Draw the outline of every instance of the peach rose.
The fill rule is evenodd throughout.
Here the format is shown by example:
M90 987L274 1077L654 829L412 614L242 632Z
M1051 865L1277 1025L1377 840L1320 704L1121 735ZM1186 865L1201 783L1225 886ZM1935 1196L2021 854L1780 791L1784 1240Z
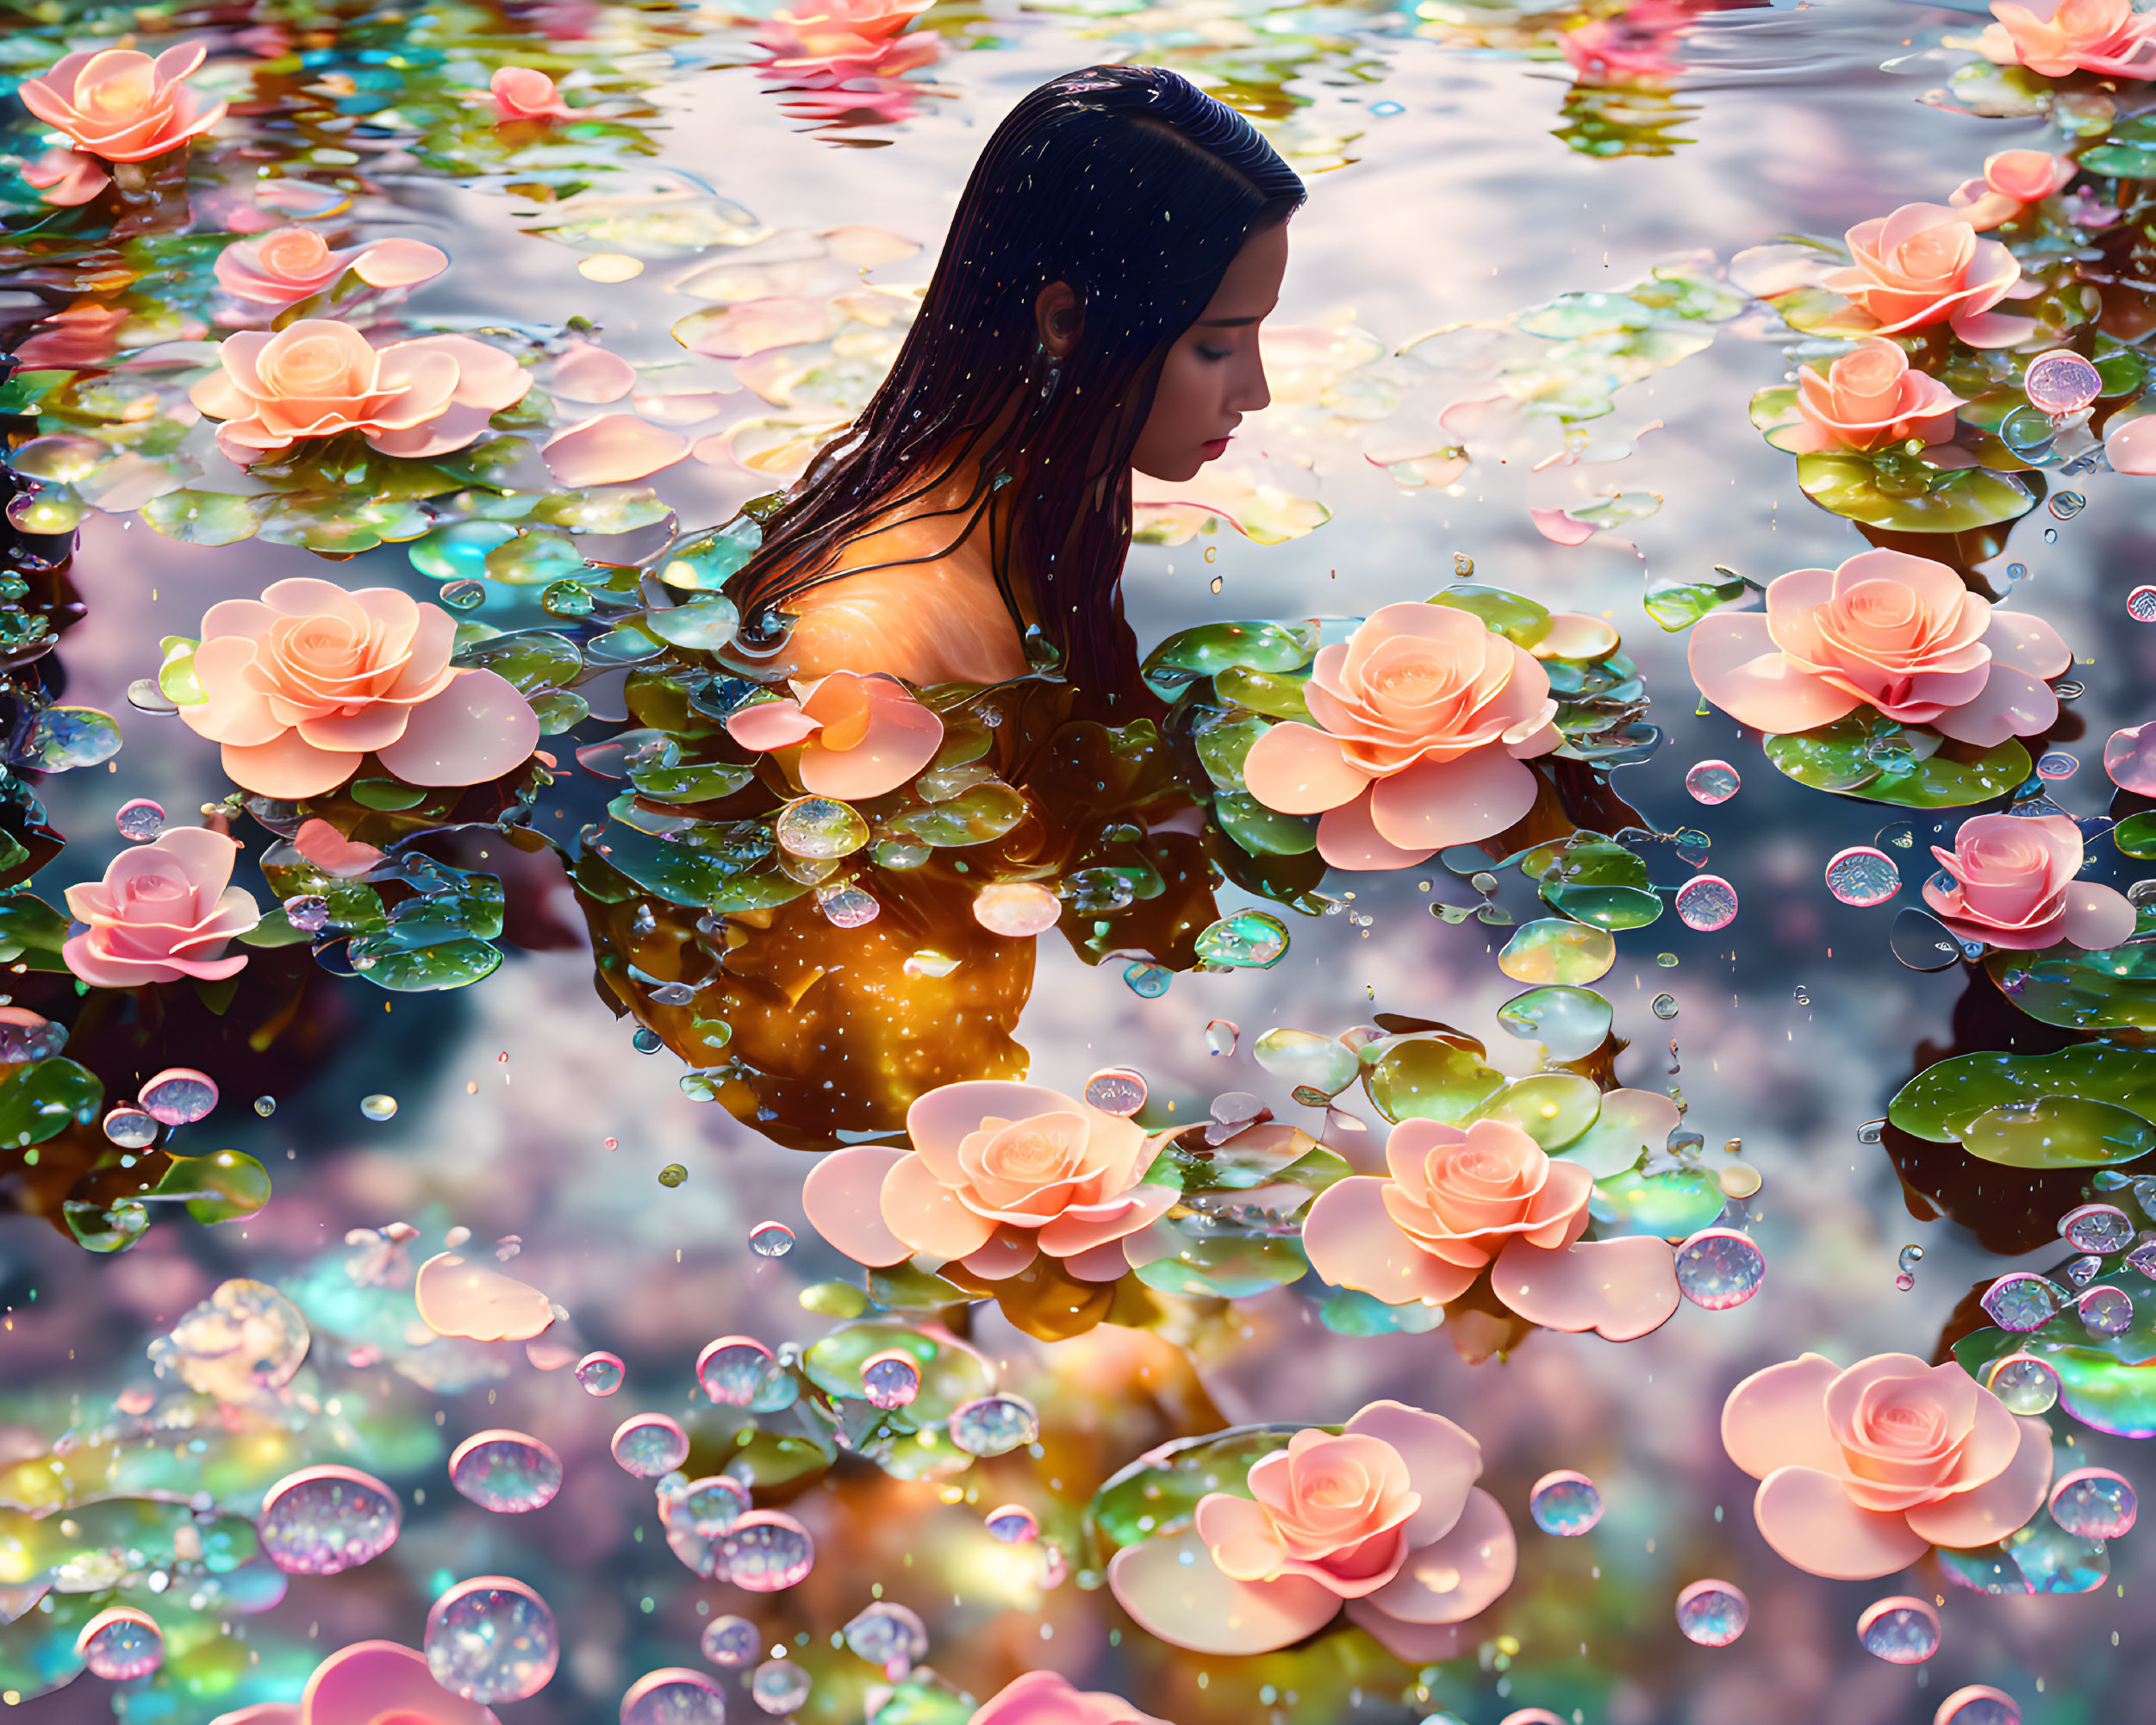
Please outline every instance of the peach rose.
M424 1654L391 1641L367 1641L352 1644L328 1655L313 1672L298 1703L260 1703L219 1716L210 1725L501 1725L492 1709L451 1693L434 1680Z
M1989 309L2020 286L2020 265L2003 244L1978 238L1966 212L1933 204L1912 203L1854 227L1846 234L1853 266L1825 275L1821 283L1874 321L1879 335L1893 335L1948 322L1958 338L1979 348L2006 346L2026 338L2036 327L2031 320L2007 317Z
M533 68L506 66L495 71L490 80L489 89L498 122L568 118L572 115L554 82L549 76Z
M531 380L508 354L467 336L439 335L396 343L377 351L355 329L333 320L303 319L275 333L238 332L219 344L221 371L196 382L189 398L205 415L225 421L216 433L219 447L242 467L303 439L327 437L356 429L378 452L400 457L425 457L464 448L485 431L489 415L523 399Z
M1823 374L1809 364L1798 371L1797 423L1780 428L1770 440L1792 454L1846 450L1866 451L1916 438L1929 446L1945 442L1954 434L1956 410L1966 403L1936 380L1910 368L1905 352L1891 339L1869 337L1835 360Z
M215 265L215 279L227 293L251 302L282 307L328 290L350 269L371 286L381 288L408 287L432 279L447 267L447 255L431 245L403 238L392 238L340 251L332 250L319 233L299 226L275 228L261 237L229 245L219 254Z
M1924 900L1960 938L2011 950L2038 950L2069 941L2086 950L2105 950L2124 944L2134 933L2137 912L2125 897L2110 887L2076 878L2084 856L2082 835L2072 819L2059 815L2035 817L1995 813L1972 817L1959 828L1953 849L1931 848L1946 876L1925 883Z
M1243 1654L1272 1651L1317 1632L1346 1604L1350 1616L1401 1658L1423 1658L1430 1635L1478 1614L1511 1585L1517 1551L1503 1508L1474 1484L1483 1467L1476 1440L1449 1420L1393 1401L1380 1401L1362 1408L1337 1435L1307 1429L1249 1468L1245 1494L1213 1492L1200 1499L1189 1532L1145 1539L1117 1553L1108 1569L1109 1585L1125 1610L1147 1631L1172 1644L1206 1653Z
M255 899L244 889L229 884L239 847L231 838L205 828L172 828L149 844L131 848L114 858L98 883L83 883L65 889L71 915L90 927L65 942L62 956L70 971L90 986L115 988L190 978L215 981L234 975L247 963L246 956L221 956L229 940L256 927L261 919Z
M875 797L905 783L929 764L942 744L944 729L940 718L893 678L838 671L815 682L795 682L795 697L759 701L736 710L726 720L727 732L741 746L764 752L800 745L795 771L804 788L815 794L849 801Z
M538 744L538 719L515 688L492 671L451 667L456 624L446 611L386 587L346 591L322 580L302 577L273 582L259 600L222 601L206 613L193 667L203 699L180 707L181 718L196 732L220 744L226 774L249 791L286 800L319 794L343 783L371 752L386 769L412 786L465 786L492 778L521 765Z
M1877 1354L1844 1371L1820 1354L1810 1354L1752 1374L1731 1392L1722 1415L1722 1438L1732 1461L1760 1481L1754 1516L1767 1543L1796 1566L1831 1579L1874 1579L1904 1568L1933 1546L1972 1548L1999 1541L2022 1527L2044 1503L2053 1469L2052 1435L2042 1419L2017 1417L1953 1363L1932 1366L1907 1354Z
M1676 1311L1673 1255L1665 1242L1645 1238L1585 1242L1592 1175L1581 1163L1551 1158L1528 1133L1509 1121L1485 1118L1461 1128L1421 1118L1396 1125L1386 1145L1389 1177L1350 1176L1319 1193L1304 1219L1303 1246L1314 1270L1331 1285L1361 1290L1393 1305L1451 1302L1491 1266L1492 1289L1507 1305L1544 1328L1597 1330L1611 1339L1629 1339L1656 1328Z
M2020 149L1996 153L1985 159L1984 177L1967 180L1950 196L1949 205L1960 212L1976 231L1985 231L2016 218L2026 205L2041 202L2064 188L2074 178L2079 169L2073 159L2038 150Z
M1928 725L1946 736L1984 747L2045 731L2057 717L2057 699L2045 680L2066 670L2072 655L2053 628L2040 620L2006 612L1969 593L1954 570L1898 551L1872 549L1846 560L1835 570L1806 569L1782 576L1767 585L1765 612L1712 613L1693 626L1688 656L1691 673L1704 695L1741 723L1772 734L1805 731L1867 706L1900 722Z
M155 58L128 48L72 53L59 59L46 75L23 82L17 93L33 115L65 134L78 151L115 163L140 162L161 156L209 129L226 114L225 103L209 104L183 82L203 62L207 45L196 41L173 47Z
M935 61L942 54L941 39L930 30L901 34L927 7L925 0L809 0L797 10L779 10L752 39L775 57L762 68L763 74L819 86L856 78L891 77Z
M809 1219L837 1249L871 1267L894 1264L917 1253L962 1261L975 1274L997 1280L1017 1274L1044 1252L1083 1280L1113 1280L1128 1267L1120 1242L1164 1213L1178 1196L1170 1187L1142 1184L1150 1160L1147 1134L1130 1121L1044 1087L993 1080L968 1080L937 1087L915 1099L907 1112L911 1151L863 1144L823 1156L804 1184L802 1201Z
M2156 14L2135 11L2129 0L2063 0L2047 18L2007 0L1995 0L1991 9L1998 22L1987 27L1978 42L1980 51L1997 64L2022 65L2046 77L2066 77L2078 71L2138 78L2156 77L2156 54L2152 53L2149 39L2156 30Z
M1027 1673L1011 1682L969 1716L966 1725L1168 1725L1165 1722L1141 1712L1120 1697L1106 1692L1077 1691L1060 1674L1044 1671Z
M1538 661L1470 612L1434 603L1383 606L1360 626L1348 642L1320 648L1304 695L1315 725L1275 723L1252 744L1243 767L1246 786L1259 802L1286 814L1322 813L1317 845L1325 862L1345 869L1412 866L1444 847L1485 838L1521 819L1536 800L1539 782L1522 760L1548 752L1561 743L1547 674Z
M54 148L20 170L24 181L41 190L41 201L59 209L78 206L95 199L110 183L110 177L96 165L93 158L71 148Z

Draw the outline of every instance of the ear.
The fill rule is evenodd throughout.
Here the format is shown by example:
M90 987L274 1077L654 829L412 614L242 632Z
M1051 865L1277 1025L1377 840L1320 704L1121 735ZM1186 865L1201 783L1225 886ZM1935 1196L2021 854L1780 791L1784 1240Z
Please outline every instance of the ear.
M1070 353L1083 331L1083 314L1075 292L1067 282L1056 281L1044 287L1036 299L1036 325L1039 341L1058 360Z

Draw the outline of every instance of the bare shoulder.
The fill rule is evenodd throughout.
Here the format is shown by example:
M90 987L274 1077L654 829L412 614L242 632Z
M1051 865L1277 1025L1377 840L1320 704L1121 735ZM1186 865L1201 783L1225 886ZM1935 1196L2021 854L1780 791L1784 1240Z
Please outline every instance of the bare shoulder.
M961 558L949 557L839 574L798 595L788 606L797 616L789 640L794 676L818 677L839 670L889 673L917 684L951 682L990 682L1025 674L1026 666L1018 634L990 576L969 568Z

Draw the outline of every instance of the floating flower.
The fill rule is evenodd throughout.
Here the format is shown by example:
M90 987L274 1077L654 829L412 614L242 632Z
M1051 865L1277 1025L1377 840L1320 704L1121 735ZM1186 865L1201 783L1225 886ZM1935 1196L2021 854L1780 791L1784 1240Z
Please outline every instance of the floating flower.
M210 1725L501 1725L492 1709L451 1693L434 1680L424 1654L393 1642L366 1641L350 1645L327 1657L313 1672L297 1703L261 1703L220 1716Z
M438 335L396 343L377 351L355 329L333 320L303 319L275 333L238 332L219 344L222 370L195 383L189 398L204 414L225 421L216 433L219 447L242 466L300 440L357 431L382 454L421 458L464 448L482 433L490 415L523 399L531 380L509 356L468 336Z
M1041 1253L1057 1259L1082 1280L1112 1280L1128 1267L1120 1242L1164 1213L1178 1196L1170 1187L1143 1184L1150 1161L1147 1134L1131 1122L1044 1087L995 1080L967 1080L930 1090L913 1101L906 1117L911 1151L863 1144L825 1155L805 1181L802 1201L810 1220L837 1249L869 1267L891 1266L917 1253L962 1261L976 1274L1000 1280L1021 1272Z
M1143 1714L1120 1697L1106 1692L1077 1691L1061 1674L1034 1671L1012 1681L969 1716L966 1725L1168 1725L1152 1716Z
M929 764L940 747L944 731L940 718L891 677L837 671L818 681L794 682L794 697L759 701L736 710L726 720L727 732L742 746L763 752L801 745L794 769L805 790L847 802L875 797L904 784Z
M57 368L98 365L113 357L119 349L119 332L134 314L123 307L109 306L94 298L86 297L46 318L36 333L16 348L16 357L23 365Z
M2009 0L1996 0L1990 9L1998 22L1987 27L1978 41L1980 51L1996 64L2021 65L2046 77L2066 77L2078 71L2136 78L2156 77L2156 53L2149 40L2156 31L2156 14L2137 12L2128 0L2062 0L2047 18Z
M2053 1469L2052 1436L2042 1419L2016 1416L1954 1363L1932 1366L1907 1354L1877 1354L1844 1371L1821 1355L1809 1353L1746 1378L1729 1395L1722 1417L1722 1437L1729 1457L1761 1483L1754 1504L1760 1531L1772 1548L1797 1566L1831 1579L1872 1579L1911 1564L1931 1546L1966 1548L1997 1542L2022 1528L2043 1504Z
M1686 69L1676 55L1683 40L1698 24L1690 8L1676 0L1636 0L1636 3L1611 16L1592 19L1558 35L1557 45L1581 82L1611 84L1675 78Z
M72 149L55 147L21 170L24 181L41 190L41 202L59 208L74 207L93 200L110 184L110 177L96 165L94 158Z
M533 68L506 66L495 71L489 84L498 122L570 118L571 113L551 78Z
M223 102L209 104L184 82L204 60L208 46L198 40L170 48L155 58L128 48L66 54L43 76L25 81L16 93L37 119L66 134L75 149L113 163L143 162L175 150L215 125L227 111Z
M1955 570L1933 561L1892 551L1873 549L1850 557L1834 570L1807 569L1784 575L1767 585L1765 612L1713 613L1694 624L1688 657L1692 677L1707 699L1742 723L1773 734L1806 731L1866 706L1901 722L1928 725L1946 736L1984 747L2045 731L2057 718L2057 699L2044 680L2066 669L2072 655L2053 627L2040 620L1997 609L1967 590Z
M1345 1604L1351 1618L1404 1658L1435 1628L1458 1623L1482 1610L1511 1585L1517 1552L1511 1524L1496 1500L1474 1485L1483 1467L1477 1441L1449 1420L1396 1402L1380 1400L1361 1410L1338 1435L1306 1429L1249 1467L1243 1493L1212 1492L1200 1499L1189 1533L1145 1539L1117 1553L1108 1569L1109 1585L1124 1609L1147 1631L1172 1644L1205 1653L1249 1654L1284 1647L1324 1628Z
M181 718L197 733L221 744L225 772L250 792L287 800L318 794L343 783L371 752L385 769L413 786L464 786L495 777L526 762L539 741L538 720L529 704L512 685L492 671L450 666L456 625L446 611L385 587L346 591L323 580L302 577L272 583L259 600L223 601L207 612L193 664L204 698L180 707Z
M1956 409L1966 404L1935 378L1911 369L1903 347L1886 338L1868 338L1835 360L1823 374L1808 364L1798 369L1797 422L1777 429L1770 440L1790 453L1872 450L1914 439L1929 446L1943 443L1953 435Z
M2082 835L2072 819L2061 815L2029 817L1996 813L1972 817L1957 831L1953 850L1931 848L1947 878L1928 881L1922 891L1928 905L1960 939L2013 950L2037 950L2067 942L2092 951L2121 946L2134 935L2137 912L2123 895L2108 887L2076 879L2084 855Z
M391 238L340 251L331 249L319 232L302 227L285 227L227 246L217 257L214 273L220 286L236 297L263 305L286 306L329 290L349 269L371 286L382 288L409 287L431 279L448 266L448 256L430 244L403 238Z
M1667 1243L1645 1236L1586 1242L1592 1174L1582 1164L1550 1157L1524 1130L1508 1121L1485 1119L1463 1127L1412 1118L1396 1126L1386 1143L1387 1177L1351 1176L1329 1187L1314 1199L1305 1220L1302 1244L1313 1268L1329 1283L1368 1292L1394 1305L1418 1300L1439 1305L1459 1298L1487 1266L1499 1299L1534 1323L1566 1331L1595 1329L1611 1340L1630 1339L1656 1328L1674 1312L1679 1298Z
M1522 762L1559 745L1547 672L1532 656L1467 611L1443 605L1405 603L1381 607L1346 642L1320 648L1304 695L1315 725L1276 723L1253 744L1244 764L1245 783L1260 803L1287 814L1321 813L1317 845L1325 862L1343 869L1412 866L1443 847L1486 838L1523 818L1536 801L1539 781Z
M90 926L64 943L63 959L76 976L96 987L123 987L191 978L214 981L234 975L247 963L246 955L223 956L227 942L259 925L259 908L251 894L229 883L239 847L233 839L205 828L171 828L148 844L134 846L114 857L101 881L69 887L65 896L72 916Z
M893 76L934 62L943 53L940 39L929 30L901 34L927 7L925 0L809 0L800 9L777 11L753 39L775 57L762 68L763 74L813 87L826 87L848 79Z
M2079 171L2073 159L2038 150L2020 149L1999 153L1986 159L1984 177L1967 180L1950 196L1949 203L1979 233L2016 218L2026 205L2038 202L2066 187Z
M1978 239L1966 211L1936 205L1912 202L1884 217L1860 222L1846 234L1853 265L1825 275L1822 285L1848 300L1878 325L1877 334L1893 335L1948 322L1958 338L1976 347L2003 347L2025 338L2036 327L2031 320L2005 317L1989 309L2020 286L2020 265L2001 243Z

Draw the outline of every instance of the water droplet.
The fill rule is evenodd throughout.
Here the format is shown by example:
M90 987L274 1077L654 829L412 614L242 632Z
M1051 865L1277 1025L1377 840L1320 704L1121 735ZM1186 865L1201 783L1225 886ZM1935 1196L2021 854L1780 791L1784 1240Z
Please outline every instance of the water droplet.
M451 1483L458 1494L491 1512L513 1514L538 1510L553 1500L562 1484L563 1467L558 1454L542 1441L515 1430L495 1429L477 1434L462 1442L452 1454L447 1467Z
M1206 963L1239 968L1268 968L1279 962L1289 950L1289 932L1282 919L1267 912L1246 911L1212 923L1197 935L1193 948L1198 958Z
M2055 545L2058 542L2059 535L2056 528L2047 527L2044 532L2044 542L2048 545Z
M1023 1505L1006 1504L990 1511L985 1518L985 1526L991 1537L1005 1544L1021 1544L1033 1541L1038 1535L1038 1521L1033 1511Z
M1727 1310L1744 1303L1756 1292L1763 1280L1767 1266L1763 1254L1750 1236L1736 1230L1711 1227L1694 1234L1679 1246L1675 1255L1675 1273L1679 1292L1692 1303L1708 1310Z
M1499 968L1505 975L1523 983L1583 986L1598 980L1613 966L1616 952L1614 937L1606 930L1565 919L1548 918L1522 924L1498 955ZM1442 913L1457 907L1433 904L1432 910Z
M2102 1269L2101 1260L2094 1255L2085 1255L2070 1261L2065 1267L2065 1274L2077 1288L2086 1286Z
M2062 491L2049 498L2047 505L2049 511L2055 518L2062 520L2072 519L2085 507L2086 499L2083 495L2071 491Z
M1223 1019L1216 1019L1207 1023L1206 1038L1209 1053L1215 1056L1233 1056L1237 1051L1239 1037L1239 1026L1234 1022Z
M427 1616L423 1644L428 1668L436 1683L453 1694L484 1705L529 1697L551 1680L558 1660L559 1641L554 1615L541 1597L526 1584L508 1577L483 1575L452 1586L435 1601Z
M456 611L464 612L476 609L483 604L487 596L487 588L482 581L466 579L451 582L439 589L439 595L442 602Z
M2127 598L2127 610L2130 618L2138 622L2156 622L2156 586L2142 585L2133 589Z
M2054 419L2075 413L2096 401L2102 390L2102 380L2096 366L2080 354L2069 350L2055 348L2029 359L2024 371L2023 391L2031 405ZM2055 512L2060 498L2052 500ZM2077 497L2073 508L2078 508L2081 501Z
M913 1663L928 1652L928 1635L921 1618L909 1608L893 1602L879 1601L866 1607L843 1627L844 1643L857 1656L882 1667L894 1682L905 1677Z
M256 1527L261 1550L275 1566L289 1574L331 1575L368 1562L395 1543L401 1521L401 1506L394 1492L383 1483L359 1471L335 1464L304 1468L277 1481L266 1492Z
M1062 904L1052 891L1037 881L996 883L981 888L973 901L974 920L992 933L1012 938L1031 937L1054 927L1062 915Z
M1933 1605L1922 1599L1906 1596L1894 1596L1877 1601L1865 1610L1857 1622L1857 1635L1866 1652L1886 1662L1897 1665L1922 1664L1936 1653L1941 1640L1939 1617Z
M1924 1257L1924 1252L1921 1245L1911 1243L1903 1247L1897 1255L1897 1267L1904 1274L1912 1275Z
M867 821L850 806L830 799L811 796L790 803L780 814L773 830L781 849L793 856L813 860L827 861L844 857L868 844L871 833Z
M1911 969L1930 973L1947 968L1960 962L1964 956L1960 943L1937 919L1910 905L1897 912L1890 934L1890 948L1897 960Z
M1737 915L1738 901L1735 888L1724 879L1710 874L1694 876L1676 892L1674 903L1679 919L1688 928L1703 932L1717 931L1729 925Z
M1710 1579L1690 1584L1678 1595L1675 1615L1679 1631L1690 1641L1700 1646L1717 1647L1732 1644L1743 1634L1748 1620L1748 1601L1742 1591L1729 1582Z
M2078 1252L2107 1254L2123 1250L2133 1242L2135 1230L2124 1211L2110 1205L2090 1204L2072 1210L2059 1220L2059 1233Z
M2029 1355L2016 1354L1994 1362L1989 1371L1985 1385L2013 1413L2034 1416L2046 1412L2057 1403L2059 1384L2056 1373L2046 1363Z
M1935 1716L1934 1725L2022 1725L2022 1716L2017 1704L2005 1692L1986 1685L1976 1685L1956 1691L1943 1700Z
M2026 564L2016 562L2009 564L2005 572L2010 582L2017 582L2028 577L2029 572Z
M1686 788L1697 802L1708 806L1716 806L1726 801L1739 792L1742 782L1738 770L1728 762L1717 758L1698 763L1686 775Z
M1899 889L1902 882L1897 865L1883 852L1866 845L1842 849L1829 860L1825 871L1825 882L1833 896L1842 904L1866 909L1887 902Z
M862 927L875 920L881 914L882 904L869 894L852 885L816 887L814 894L817 907L828 922L839 928Z
M1391 101L1382 101L1371 105L1369 111L1374 117L1392 117L1406 111L1402 104Z
M620 1725L725 1725L726 1716L723 1694L716 1683L701 1673L677 1667L651 1671L632 1685L622 1698L620 1712Z
M1868 1145L1876 1145L1882 1142L1885 1130L1889 1123L1885 1118L1865 1122L1858 1127L1855 1134L1858 1143Z
M812 1689L812 1678L801 1666L788 1660L775 1660L758 1665L751 1680L751 1694L757 1706L765 1713L776 1716L792 1713L807 1701Z
M658 1183L670 1189L677 1188L685 1183L688 1178L688 1171L683 1164L670 1163L662 1168L656 1176ZM607 1146L611 1149L615 1146L611 1139Z
M125 1681L146 1676L162 1666L165 1655L165 1641L156 1621L143 1611L128 1607L114 1607L98 1613L84 1623L76 1640L75 1650L91 1675L113 1681Z
M919 1367L911 1354L903 1349L890 1349L870 1357L861 1367L860 1375L865 1398L875 1408L888 1410L911 1404L918 1394L921 1379Z
M1906 1292L1912 1291L1915 1286L1915 1278L1913 1274L1904 1272L1897 1275L1894 1279L1894 1285L1897 1291Z
M761 1643L757 1627L749 1620L732 1614L714 1618L703 1630L701 1643L701 1654L711 1663L729 1669L745 1666L755 1657Z
M2016 1333L2025 1333L2040 1329L2059 1312L2061 1302L2054 1284L2044 1277L2024 1271L2005 1274L1994 1281L1981 1298L1982 1308L2002 1330Z
M1145 999L1156 999L1165 993L1172 982L1173 973L1159 964L1139 961L1130 964L1123 972L1123 981L1132 992Z
M1108 1068L1097 1072L1087 1080L1082 1095L1087 1104L1106 1113L1126 1118L1137 1115L1144 1106L1149 1093L1147 1082L1143 1074L1131 1068Z
M1604 1503L1598 1490L1586 1474L1561 1469L1545 1475L1531 1486L1529 1501L1530 1516L1542 1532L1565 1537L1583 1535L1597 1526L1604 1512Z
M255 1099L252 1105L254 1112L259 1117L266 1118L275 1115L277 1105L276 1099L272 1096L265 1094Z
M122 806L115 813L115 826L121 836L134 843L146 843L158 838L164 828L166 813L157 802L147 799L135 799Z
M647 1027L639 1027L633 1032L631 1039L632 1049L640 1054L651 1055L658 1053L664 1046L663 1037Z
M1649 1008L1658 1018L1666 1020L1673 1019L1679 1013L1679 1005L1674 996L1667 993L1661 993L1654 997Z
M377 1122L385 1122L394 1118L398 1109L397 1099L387 1093L374 1093L363 1098L359 1105L361 1112L368 1119Z
M2134 1300L2123 1290L2100 1285L2083 1292L2077 1302L2081 1320L2091 1336L2109 1336L2122 1335L2132 1326L2134 1312Z
M807 1577L814 1565L814 1545L807 1529L795 1519L780 1511L754 1510L744 1515L728 1529L720 1545L720 1571L736 1585L751 1591L772 1592L792 1587Z
M595 1397L611 1396L620 1388L626 1375L624 1363L618 1355L604 1351L595 1351L583 1356L574 1369L575 1379L587 1394Z
M282 906L293 928L305 933L319 933L327 925L329 909L327 898L314 894L296 894L283 901Z
M996 1394L966 1402L952 1411L949 1423L950 1442L963 1453L978 1457L998 1455L1034 1441L1038 1434L1038 1415L1030 1400L1013 1395Z
M157 1121L144 1111L131 1105L122 1105L111 1109L104 1117L102 1130L109 1141L125 1149L139 1149L155 1143L159 1129Z
M159 1072L141 1086L137 1098L143 1109L162 1124L175 1127L199 1121L214 1111L219 1099L218 1087L208 1075L192 1068L173 1068Z
M750 1407L779 1369L771 1350L753 1338L741 1336L726 1336L710 1342L700 1353L695 1367L698 1381L715 1404Z
M2035 771L2042 780L2058 782L2072 777L2078 769L2079 763L2075 756L2060 750L2051 750L2041 754L2035 764Z
M1716 1170L1715 1179L1725 1197L1742 1200L1755 1194L1761 1187L1763 1178L1757 1168L1749 1163L1735 1162Z
M2048 1505L2053 1517L2064 1530L2083 1539L2103 1541L2122 1536L2132 1530L2137 1517L2137 1495L2131 1483L2116 1473L2098 1467L2076 1470L2061 1476L2052 1487Z
M758 1224L750 1233L748 1242L752 1252L762 1257L772 1259L786 1256L793 1249L796 1239L794 1232L787 1224L775 1220L766 1220Z
M689 1439L679 1424L664 1414L648 1412L630 1417L617 1428L609 1443L613 1457L624 1470L639 1478L655 1479L678 1467L689 1452Z

